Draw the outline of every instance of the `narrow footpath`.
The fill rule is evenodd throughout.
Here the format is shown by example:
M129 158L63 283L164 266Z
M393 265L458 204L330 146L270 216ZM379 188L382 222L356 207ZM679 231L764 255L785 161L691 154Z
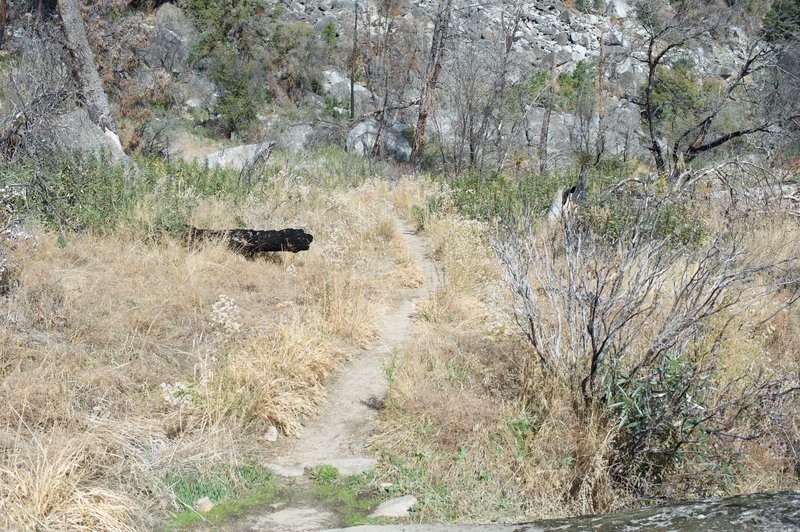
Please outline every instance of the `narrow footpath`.
M379 325L379 337L371 347L357 353L334 377L328 388L327 398L316 416L308 421L300 438L283 438L276 443L267 466L278 475L297 479L301 482L307 470L319 465L331 465L337 468L341 475L354 475L374 468L376 460L370 453L369 445L388 387L386 368L400 348L410 339L413 315L418 302L428 297L437 286L438 280L434 264L429 256L426 241L398 220L398 226L408 252L415 262L423 280L419 287L405 290L383 317ZM273 505L248 512L244 519L228 526L222 525L214 530L290 532L319 530L337 526L338 516L326 509L319 508L307 500L299 500L280 505Z

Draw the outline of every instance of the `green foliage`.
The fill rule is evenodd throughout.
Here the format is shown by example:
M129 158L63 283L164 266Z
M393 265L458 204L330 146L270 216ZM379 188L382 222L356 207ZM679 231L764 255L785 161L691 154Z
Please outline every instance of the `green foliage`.
M571 72L561 72L557 74L553 106L556 111L573 111L579 106L581 101L594 98L594 81L596 74L596 66L591 62L580 60ZM549 92L549 83L550 75L548 70L541 70L530 76L524 85L513 88L508 98L513 101L519 97L518 92L523 90L529 102L541 104L547 101Z
M687 246L698 246L708 234L708 229L699 212L685 201L673 201L665 192L663 196L653 198L651 206L643 211L632 203L627 195L602 195L590 197L589 208L584 211L584 219L591 227L612 241L624 238L630 227L636 226L652 238L665 239L676 245Z
M766 15L764 20L765 36L766 40L773 43L784 44L800 37L800 0L775 0L772 4L770 9Z
M74 156L66 156L49 164L41 165L32 161L21 167L4 169L15 176L26 190L25 204L17 206L22 210L33 214L48 226L64 230L90 230L106 233L113 229L116 223L134 204L135 194L125 187L125 168L111 164L104 158Z
M200 519L207 523L218 523L229 515L250 507L261 506L275 498L278 489L272 480L272 475L270 471L258 465L253 465L230 469L222 466L213 466L210 470L202 472L195 468L168 474L162 482L171 489L177 501L184 509L177 512L165 526L165 530L184 530ZM201 515L192 507L198 499L208 496L214 503L214 508L208 513Z
M241 495L250 490L263 486L270 482L272 475L268 469L258 465L249 465L236 468L230 468L223 465L215 465L204 471L194 468L169 473L164 478L164 484L170 488L179 504L190 509L197 500L206 497L215 503Z
M338 478L339 474L338 469L331 465L324 464L314 467L310 474L310 476L316 483L324 485L330 485Z
M546 212L557 189L568 185L573 178L569 176L548 177L531 174L518 178L509 177L503 174L495 176L485 176L475 173L468 173L449 179L448 184L452 190L455 204L459 211L466 216L480 220L503 220L509 222L528 214L538 215Z
M197 199L223 194L235 196L248 192L238 183L237 174L229 170L204 168L182 162L167 163L159 159L144 159L139 161L140 175L126 183L126 168L113 164L103 157L65 156L52 162L29 161L19 166L2 168L25 194L15 198L14 212L38 219L47 227L57 230L63 235L72 231L108 234L124 224L149 239L168 234L181 236L185 232ZM134 208L138 205L146 216L134 215Z
M327 48L329 52L336 47L337 43L337 31L336 24L331 21L327 21L323 26L321 32L322 39Z
M216 109L220 116L220 125L226 136L235 131L247 131L257 123L257 110L259 103L265 100L265 93L253 80L253 69L241 57L228 47L219 47L214 53L214 59L211 71L211 77L222 90Z
M715 456L715 461L708 465L724 478L732 469L733 457L721 455L718 450L712 449L709 434L718 428L708 414L715 388L711 372L704 368L700 361L685 353L669 352L657 359L654 364L634 375L624 369L619 358L612 351L604 357L604 385L606 389L606 406L618 428L619 433L612 465L612 473L616 480L627 484L660 483L671 473L688 462L699 460L706 461L708 456Z
M330 482L323 483L317 482L312 489L312 495L326 507L335 509L342 516L345 526L353 526L369 524L380 524L382 520L365 517L367 514L389 496L384 493L376 493L375 486L376 479L374 472L366 472L361 474L332 479Z
M689 60L678 60L669 68L660 68L656 70L653 91L653 96L652 100L656 118L663 123L672 121L677 117L682 117L688 113L693 115L700 107L702 93L693 65Z
M225 4L208 0L186 0L186 9L194 17L202 38L193 53L194 61L210 59L210 68L213 79L222 90L217 110L220 115L220 125L223 133L238 131L247 132L255 123L258 109L274 94L282 92L297 97L306 89L311 89L315 81L313 65L318 64L324 43L330 48L331 31L335 40L336 28L323 27L323 39L317 42L309 25L301 22L286 22L281 19L281 8L263 0L233 0Z
M348 112L343 110L349 109L349 102L337 98L329 94L325 96L323 103L323 109L325 113L337 119L348 117Z

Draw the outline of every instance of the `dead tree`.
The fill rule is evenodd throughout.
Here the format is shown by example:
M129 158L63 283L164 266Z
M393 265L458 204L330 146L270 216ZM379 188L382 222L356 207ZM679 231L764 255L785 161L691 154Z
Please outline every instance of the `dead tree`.
M552 52L548 90L548 95L543 115L539 146L539 170L541 174L545 173L547 169L549 127L554 104L556 89L557 91L557 62L556 53Z
M420 159L424 146L427 120L433 106L433 99L440 74L443 66L452 10L452 0L440 0L436 16L428 61L426 68L424 82L420 97L418 118L414 133L414 139L411 156L411 161L415 166L419 165Z
M86 29L77 0L58 0L57 8L63 24L67 46L70 51L75 62L76 75L78 79L85 106L92 121L96 124L105 132L112 132L116 138L116 126L110 110L107 96L104 91L102 83L94 61L94 57L87 38Z
M660 74L668 69L681 50L686 48L724 24L723 15L713 4L706 5L690 2L674 3L657 0L641 0L637 6L639 19L646 33L644 45L645 54L642 60L647 70L647 78L641 98L634 100L642 109L645 122L647 146L654 159L656 169L670 180L674 188L679 188L691 178L692 169L687 166L699 156L710 153L731 141L760 133L770 133L800 116L795 102L778 112L769 109L779 88L775 82L772 87L765 84L755 90L753 83L754 74L768 71L775 63L777 51L758 39L752 42L734 74L730 76L716 99L704 106L678 109L680 115L688 119L670 129L661 122L657 94ZM748 113L741 113L742 122L733 127L726 126L722 118L729 109L746 109Z

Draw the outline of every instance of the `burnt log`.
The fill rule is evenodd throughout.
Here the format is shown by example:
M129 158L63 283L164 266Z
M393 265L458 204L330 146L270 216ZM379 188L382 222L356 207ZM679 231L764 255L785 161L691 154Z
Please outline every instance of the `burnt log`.
M190 242L195 242L207 240L224 240L230 249L249 257L268 252L290 252L295 253L308 250L314 237L301 229L290 228L278 230L263 230L241 229L218 230L202 229L191 227L189 236Z

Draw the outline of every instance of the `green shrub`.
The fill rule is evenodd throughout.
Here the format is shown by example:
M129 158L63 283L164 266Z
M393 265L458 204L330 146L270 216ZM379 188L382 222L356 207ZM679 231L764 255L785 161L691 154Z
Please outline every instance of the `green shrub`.
M117 222L134 205L135 193L125 186L125 167L111 164L105 157L77 156L63 156L50 164L41 164L31 161L19 167L5 169L16 177L27 190L24 209L39 218L46 225L63 230L110 232Z
M714 466L720 471L725 472L733 462L732 455L722 456L711 449L708 435L716 428L714 420L707 419L712 395L715 390L711 371L686 353L668 352L646 371L635 375L622 367L620 358L611 353L605 358L605 373L603 379L606 390L606 406L618 428L618 436L611 466L614 479L625 483L659 483L683 464L699 456L717 455L719 462Z
M330 465L319 465L312 470L310 476L317 483L323 485L330 485L338 478L339 474L338 469Z
M782 44L797 39L800 35L800 0L775 0L772 4L770 9L764 19L765 37L770 42Z
M166 475L163 480L165 485L169 487L180 505L186 508L192 508L197 500L206 497L215 503L237 497L250 490L261 487L270 482L272 475L268 469L258 465L247 465L233 468L220 464L211 466L207 471L193 468L172 472Z

